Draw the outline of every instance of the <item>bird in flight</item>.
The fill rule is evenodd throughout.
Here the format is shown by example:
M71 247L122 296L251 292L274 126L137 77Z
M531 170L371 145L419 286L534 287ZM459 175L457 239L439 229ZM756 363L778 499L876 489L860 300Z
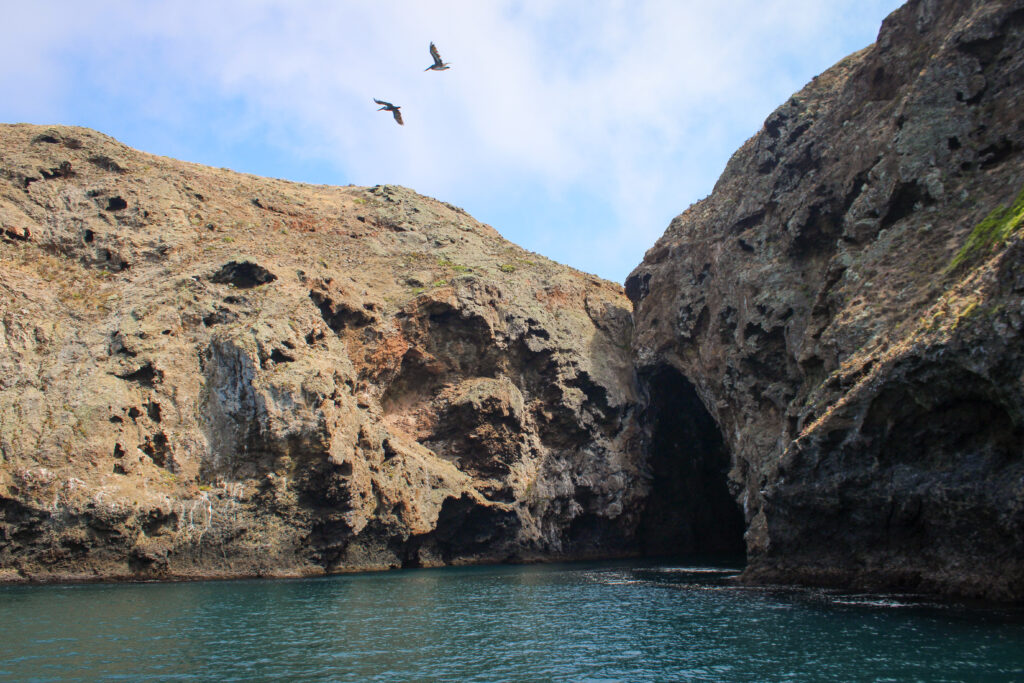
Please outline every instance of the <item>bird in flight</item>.
M374 98L374 102L382 106L377 110L379 111L384 110L392 112L395 120L399 125L404 125L400 111L400 106L393 105L389 102L384 101Z
M428 67L424 70L433 70L438 71L445 70L450 68L450 64L443 62L435 45L432 41L429 50L434 62L431 66Z

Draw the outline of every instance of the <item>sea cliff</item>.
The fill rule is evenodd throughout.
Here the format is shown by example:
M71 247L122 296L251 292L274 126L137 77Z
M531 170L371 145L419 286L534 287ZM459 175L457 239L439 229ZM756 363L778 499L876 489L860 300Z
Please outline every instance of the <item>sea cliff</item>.
M749 580L928 591L991 598L1024 599L1024 154L1024 3L912 0L884 21L877 43L836 64L777 109L732 158L711 195L676 218L625 283L636 310L635 361L647 384L670 384L699 397L730 456L729 485L744 509Z
M0 129L0 581L316 575L352 570L707 552L748 555L744 581L917 591L1004 600L1024 600L1024 38L1024 1L912 0L885 20L876 43L838 63L780 106L733 156L710 196L678 215L622 288L521 249L456 207L396 186L326 187L260 178L144 154L90 129L18 125Z
M290 575L408 566L613 556L629 552L648 485L636 436L630 304L619 287L518 248L458 208L398 187L325 187L260 178L144 154L90 130L9 124L0 128L0 450L0 578L41 580Z

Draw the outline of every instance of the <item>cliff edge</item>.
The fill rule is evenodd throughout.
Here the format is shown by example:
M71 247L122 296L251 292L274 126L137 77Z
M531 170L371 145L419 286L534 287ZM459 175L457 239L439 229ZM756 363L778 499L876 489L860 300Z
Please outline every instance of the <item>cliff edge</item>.
M1024 3L912 0L885 20L876 44L841 61L783 104L732 158L711 195L677 217L625 283L636 315L635 354L647 386L699 397L714 436L723 439L730 463L729 486L744 512L749 580L928 591L991 598L1024 598L1024 135Z

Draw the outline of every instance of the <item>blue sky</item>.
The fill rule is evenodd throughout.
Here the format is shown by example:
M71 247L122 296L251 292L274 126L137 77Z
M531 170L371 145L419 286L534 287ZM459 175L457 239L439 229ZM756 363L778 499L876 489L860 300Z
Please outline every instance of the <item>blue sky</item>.
M400 184L460 206L522 246L579 269L621 282L676 214L708 194L732 152L758 130L769 113L814 76L848 54L873 42L883 18L902 3L892 0L506 0L174 0L41 0L5 6L6 58L0 62L0 121L79 125L95 128L143 151L255 174L323 184ZM374 97L401 104L406 126L399 127L372 103ZM451 70L427 73L429 42L436 42Z

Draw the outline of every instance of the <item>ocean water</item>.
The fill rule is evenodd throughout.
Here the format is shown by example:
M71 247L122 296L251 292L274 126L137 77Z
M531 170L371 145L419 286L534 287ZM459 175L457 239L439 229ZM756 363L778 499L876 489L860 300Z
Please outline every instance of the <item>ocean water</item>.
M909 596L862 595L823 591L743 588L729 581L735 570L715 567L616 563L408 570L317 579L147 584L0 587L0 681L231 681L254 680L418 681L977 681L1024 680L1024 612L1016 609L973 608Z

